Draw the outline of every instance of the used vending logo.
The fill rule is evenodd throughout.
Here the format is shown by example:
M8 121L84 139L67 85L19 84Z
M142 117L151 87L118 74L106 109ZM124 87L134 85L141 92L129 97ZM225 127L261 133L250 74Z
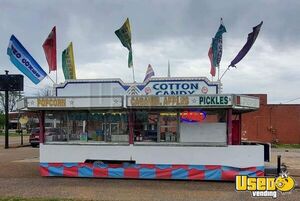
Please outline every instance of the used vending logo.
M244 176L240 175L236 176L236 191L245 192L245 191L249 191L253 197L270 197L277 198L278 190L282 193L286 193L292 191L295 187L295 181L292 177L288 176L287 172L282 172L280 176L276 177L252 177Z

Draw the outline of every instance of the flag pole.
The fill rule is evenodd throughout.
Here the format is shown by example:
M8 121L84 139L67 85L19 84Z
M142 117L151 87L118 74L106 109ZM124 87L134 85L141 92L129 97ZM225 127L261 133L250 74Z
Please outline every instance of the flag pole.
M168 78L172 77L171 76L170 69L170 63L168 59Z
M218 65L218 81L220 81L220 65ZM224 26L223 24L223 18L222 17L220 18L220 24ZM221 38L221 40L224 40ZM223 43L223 41L222 42ZM222 46L224 46L222 45ZM222 48L223 49L223 47ZM222 36L221 36L222 37ZM222 50L221 50L222 51Z
M229 65L222 75L219 80L220 82L221 80L227 71L228 71L230 67Z
M56 70L56 85L57 83L57 68Z
M133 79L133 83L137 82L135 80L135 79L134 66L132 66Z
M53 82L54 85L55 83L47 73L47 77Z

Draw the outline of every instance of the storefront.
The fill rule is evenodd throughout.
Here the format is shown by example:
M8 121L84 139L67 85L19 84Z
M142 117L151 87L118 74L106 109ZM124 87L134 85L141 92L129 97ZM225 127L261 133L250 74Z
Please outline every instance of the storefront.
M50 97L28 97L18 103L18 108L33 111L40 113L41 140L40 147L40 170L42 176L62 176L85 177L118 178L167 179L217 180L233 180L236 174L245 174L249 176L264 175L264 151L261 145L240 145L241 113L248 112L258 109L259 105L259 98L230 94L218 94L220 83L209 81L205 78L155 78L146 83L125 84L120 80L79 80L66 82L55 87L56 96ZM52 127L57 128L55 133L45 133L44 121L53 122Z

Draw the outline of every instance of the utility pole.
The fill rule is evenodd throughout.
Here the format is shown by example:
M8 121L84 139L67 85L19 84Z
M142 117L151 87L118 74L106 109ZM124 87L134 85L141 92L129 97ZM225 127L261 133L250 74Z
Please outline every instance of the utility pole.
M6 89L5 92L5 149L8 149L9 147L9 140L8 133L9 121L8 108L9 108L8 104L9 100L8 102L9 98L8 89ZM8 72L10 71L6 70L5 71L7 79L8 81Z

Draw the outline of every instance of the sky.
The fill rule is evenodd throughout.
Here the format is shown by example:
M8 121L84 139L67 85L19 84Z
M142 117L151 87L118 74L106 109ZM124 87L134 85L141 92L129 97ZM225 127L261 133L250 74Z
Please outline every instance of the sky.
M246 94L257 93L268 94L268 103L300 103L300 68L298 60L300 56L300 0L242 0L215 1L211 0L119 0L87 0L83 1L69 0L53 0L49 1L31 0L0 0L0 74L4 73L4 69L12 73L20 73L16 67L11 63L6 52L10 36L14 34L47 73L48 67L42 46L53 26L57 26L58 82L64 82L61 66L61 54L71 41L73 42L77 79L121 78L125 82L132 82L132 71L127 66L128 50L122 46L114 31L120 28L128 16L130 21L132 33L133 60L137 82L143 81L148 64L152 64L156 77L167 76L168 59L170 61L171 75L175 77L207 77L211 80L209 59L207 55L211 40L219 27L221 16L227 31L223 36L223 55L220 65L220 75L224 72L229 64L246 42L248 33L252 32L252 28L263 21L261 31L254 45L244 59L237 64L237 68L230 68L221 80L224 93L239 93ZM52 81L46 78L36 86L29 79L25 77L25 95L36 95L39 90L52 85ZM55 81L55 71L48 75Z

